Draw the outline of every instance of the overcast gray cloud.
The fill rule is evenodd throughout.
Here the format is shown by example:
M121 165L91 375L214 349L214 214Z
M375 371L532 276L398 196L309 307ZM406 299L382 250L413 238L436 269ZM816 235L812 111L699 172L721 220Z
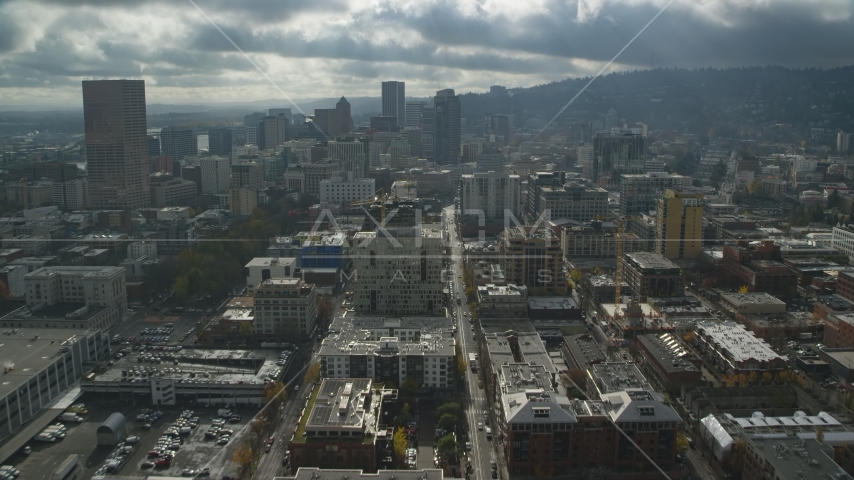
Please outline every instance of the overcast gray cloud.
M408 95L429 95L438 88L452 87L460 91L483 91L494 83L520 87L595 73L664 5L666 0L380 0L263 0L236 2L228 0L194 0L292 98L378 95L381 79L406 80ZM178 103L253 100L281 96L189 2L140 0L6 0L0 4L0 104L50 103L59 105L80 104L80 80L87 78L143 78L146 82L149 102ZM682 67L769 65L829 67L854 64L854 4L848 0L677 0L617 61L611 70L647 68L654 59L655 66Z

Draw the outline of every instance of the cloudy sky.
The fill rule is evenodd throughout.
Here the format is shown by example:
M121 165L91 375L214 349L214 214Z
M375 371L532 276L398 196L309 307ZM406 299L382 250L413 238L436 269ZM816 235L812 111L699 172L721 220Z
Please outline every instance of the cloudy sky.
M670 0L195 0L198 9L188 0L0 0L0 105L81 105L81 80L89 78L140 78L146 81L148 103L216 103L278 98L284 97L204 16L216 23L282 91L293 98L379 95L382 79L406 80L407 95L428 96L440 88L455 88L458 92L485 91L489 85L529 86L570 77L594 74L615 54ZM608 71L647 68L651 65L683 68L768 65L831 67L854 64L854 3L850 0L677 0L627 49Z

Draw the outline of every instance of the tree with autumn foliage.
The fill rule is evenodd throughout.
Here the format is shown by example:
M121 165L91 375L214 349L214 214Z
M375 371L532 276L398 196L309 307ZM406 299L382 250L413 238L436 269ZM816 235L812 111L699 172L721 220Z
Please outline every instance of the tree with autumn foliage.
M250 467L254 459L252 448L246 444L242 444L234 452L232 456L232 462L237 463L241 468L241 477L248 467Z

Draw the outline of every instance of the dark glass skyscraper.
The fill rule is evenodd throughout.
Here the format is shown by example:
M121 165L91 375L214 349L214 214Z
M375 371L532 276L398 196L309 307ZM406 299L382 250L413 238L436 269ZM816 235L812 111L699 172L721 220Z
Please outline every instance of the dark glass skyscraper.
M434 98L435 115L434 126L434 156L436 164L459 164L461 144L461 104L453 89L445 89L437 92Z
M209 140L209 153L216 155L231 155L232 147L232 133L231 129L225 128L217 128L208 130Z
M116 209L133 209L147 207L150 203L148 144L144 80L99 80L101 81L82 81L87 168L90 193L90 206L97 208Z
M398 126L403 127L405 124L405 82L391 81L382 82L382 116L387 117L395 117Z

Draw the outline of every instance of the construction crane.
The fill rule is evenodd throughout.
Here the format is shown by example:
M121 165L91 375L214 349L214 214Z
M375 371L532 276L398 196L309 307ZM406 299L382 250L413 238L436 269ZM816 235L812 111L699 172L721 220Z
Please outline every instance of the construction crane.
M381 217L380 222L383 223L385 222L386 210L386 197L384 188L378 189L379 196L373 198L369 200L361 200L355 201L350 203L350 206L358 206L374 204L378 199L381 204Z
M623 264L622 259L623 255L624 231L624 226L623 222L624 220L621 216L617 221L616 252L615 290L615 307L621 303L621 289L623 274Z
M28 204L27 185L26 178L20 178L19 183L22 187L22 194L23 206L24 210L28 210Z

